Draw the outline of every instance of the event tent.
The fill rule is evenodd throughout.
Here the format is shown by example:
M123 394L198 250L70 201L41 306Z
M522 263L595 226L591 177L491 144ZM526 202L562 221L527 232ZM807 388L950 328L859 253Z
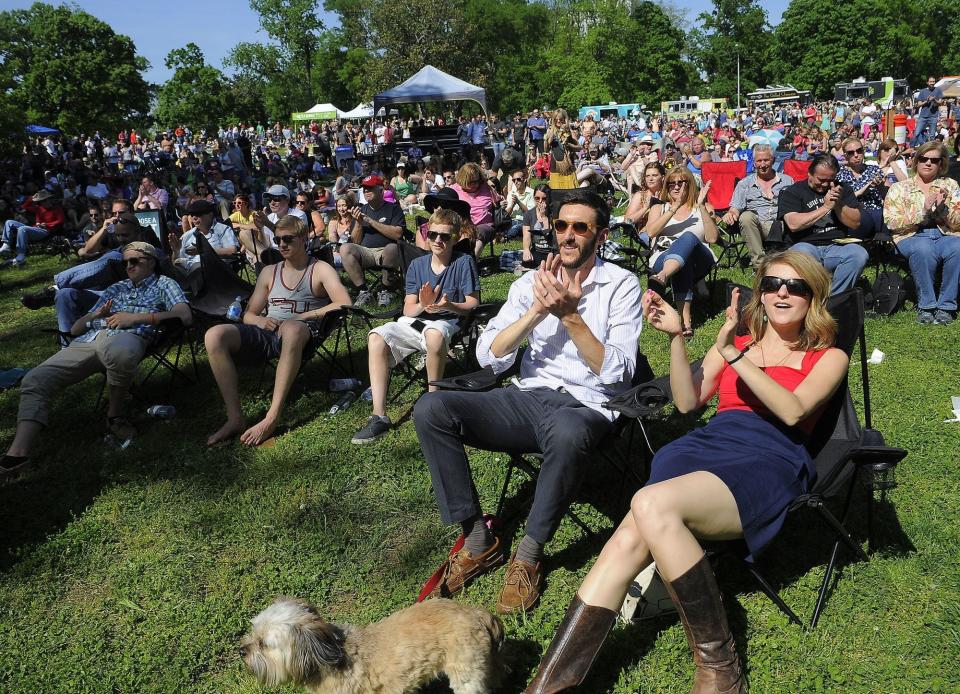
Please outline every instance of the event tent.
M356 119L371 118L374 112L371 104L367 104L359 103L356 107L349 111L343 112L340 114L340 118L345 119Z
M936 83L936 87L941 89L945 98L960 97L960 76L947 76L949 77L944 77Z
M57 129L40 125L34 125L27 125L25 128L26 133L34 135L38 135L57 134L61 132Z
M306 112L296 112L292 114L292 121L298 121L325 120L330 120L342 117L342 112L332 104L328 103L318 103Z
M373 102L374 111L379 113L381 108L393 104L439 101L450 101L471 100L478 103L486 113L485 90L446 73L430 65L426 65L414 75L398 86L376 95Z

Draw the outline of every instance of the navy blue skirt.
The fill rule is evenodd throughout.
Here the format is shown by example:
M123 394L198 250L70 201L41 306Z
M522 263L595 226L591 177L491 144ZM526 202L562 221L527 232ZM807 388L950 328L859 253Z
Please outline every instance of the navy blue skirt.
M788 506L796 497L807 492L815 480L816 472L809 454L804 445L805 435L796 428L765 419L751 411L729 410L713 416L706 426L692 431L666 445L657 452L653 460L649 485L698 471L711 472L721 479L734 495L749 553L748 560L774 539L783 524Z

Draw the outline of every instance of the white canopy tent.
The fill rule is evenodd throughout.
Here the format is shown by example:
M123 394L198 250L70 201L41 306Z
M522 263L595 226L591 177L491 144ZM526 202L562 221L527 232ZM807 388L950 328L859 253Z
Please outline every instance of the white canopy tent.
M414 75L398 86L378 94L374 98L374 111L379 113L382 108L395 104L437 101L452 101L469 100L476 101L486 113L485 90L446 73L430 65L426 65Z
M360 103L354 108L349 111L340 113L340 119L358 119L371 118L374 112L373 107L371 104Z
M960 97L960 76L947 76L949 77L944 77L937 82L935 86L941 89L945 98Z

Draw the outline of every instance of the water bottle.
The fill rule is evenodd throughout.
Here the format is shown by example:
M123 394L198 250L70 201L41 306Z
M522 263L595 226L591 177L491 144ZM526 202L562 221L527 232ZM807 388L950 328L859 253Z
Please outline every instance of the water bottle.
M100 330L107 329L107 320L103 318L98 318L88 322L87 326L88 330Z
M361 396L364 400L368 402L372 402L373 398L372 393L372 388L369 387L362 392Z
M329 381L328 390L331 392L340 392L358 389L361 384L359 380L355 378L345 378L341 379L332 379Z
M225 315L227 319L233 322L240 322L243 313L242 300L242 296L237 296L228 308Z
M162 419L170 419L174 417L176 413L175 407L170 405L155 405L147 408L147 414L150 416Z
M329 415L335 415L349 408L352 403L359 397L355 391L346 391L329 411Z

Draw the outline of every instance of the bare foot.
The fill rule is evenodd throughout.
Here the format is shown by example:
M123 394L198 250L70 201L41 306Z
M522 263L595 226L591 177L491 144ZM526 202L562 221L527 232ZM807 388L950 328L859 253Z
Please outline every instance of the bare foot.
M227 442L242 433L246 427L246 423L243 419L235 422L228 420L221 428L209 436L206 443L207 447Z
M276 421L268 416L259 422L245 431L240 437L241 443L248 446L257 446L269 439L276 427Z

